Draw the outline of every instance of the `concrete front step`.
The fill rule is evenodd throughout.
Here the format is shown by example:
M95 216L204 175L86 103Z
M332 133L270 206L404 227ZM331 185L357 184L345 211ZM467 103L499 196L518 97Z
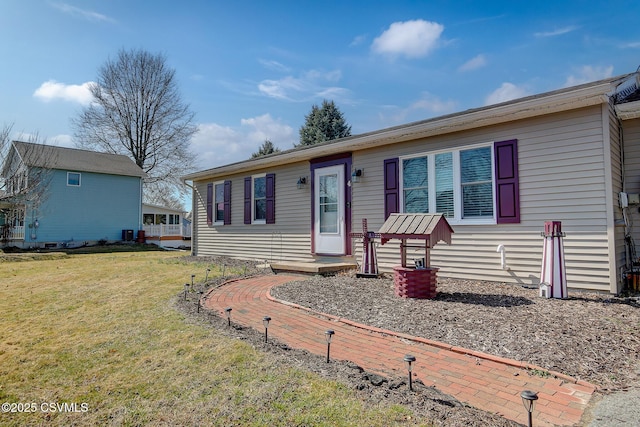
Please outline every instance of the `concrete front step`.
M332 258L322 257L309 262L299 261L275 261L270 264L272 269L277 272L291 272L309 274L329 275L351 270L357 269L357 263L352 258L341 257L333 259Z

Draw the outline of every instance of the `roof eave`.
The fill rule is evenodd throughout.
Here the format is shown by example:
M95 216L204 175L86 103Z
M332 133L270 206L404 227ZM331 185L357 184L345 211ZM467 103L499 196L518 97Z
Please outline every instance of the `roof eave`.
M640 101L630 102L616 105L615 108L616 114L620 120L628 120L633 119L640 118Z
M549 114L566 111L607 103L609 99L608 95L614 86L613 79L575 87L570 90L565 89L480 108L465 111L396 127L381 130L313 146L303 149L296 149L273 155L239 162L201 171L181 177L183 181L193 181L212 179L237 173L294 163L341 152L355 151L438 135L451 133Z

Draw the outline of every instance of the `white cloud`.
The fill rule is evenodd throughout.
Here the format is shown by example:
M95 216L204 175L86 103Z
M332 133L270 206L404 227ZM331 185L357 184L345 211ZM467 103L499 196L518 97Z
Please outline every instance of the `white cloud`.
M72 135L62 134L60 134L55 136L50 139L49 143L52 145L63 147L74 148L75 146Z
M277 61L273 60L269 60L259 59L258 61L264 68L280 72L289 72L290 68L284 65Z
M471 59L459 67L458 71L465 72L474 70L482 67L486 65L487 61L484 55L480 54L475 57Z
M63 134L57 135L53 137L45 137L41 136L38 132L34 133L23 132L21 131L13 133L11 140L27 142L31 142L56 146L72 148L74 147L73 139L71 135Z
M342 75L340 70L327 71L311 70L299 77L287 76L277 80L264 80L258 84L258 89L262 94L272 98L296 102L319 98L326 98L330 95L332 100L338 101L347 99L350 92L348 89L333 85L341 79Z
M586 83L608 78L612 76L614 67L612 65L604 67L595 67L588 65L579 68L576 73L569 76L566 81L564 87L568 87Z
M418 58L426 56L436 47L439 39L444 29L443 25L433 22L422 20L411 20L409 21L392 23L389 28L373 41L371 48L375 52L381 54L395 56L404 56L408 58Z
M49 80L36 89L32 95L46 102L56 99L61 99L79 103L83 105L88 105L92 100L92 96L89 88L94 82L87 82L80 85L68 85L51 80Z
M495 104L527 96L529 93L524 87L520 87L508 82L505 82L497 89L488 95L485 101L485 105Z
M624 44L623 45L622 43L621 48L625 49L628 48L635 49L640 48L640 42L629 42Z
M350 47L354 47L362 44L366 41L367 37L366 35L359 35L355 37L354 38L349 45Z
M543 32L538 32L534 33L535 38L536 37L553 37L566 34L570 32L572 32L578 29L580 27L574 26L568 26L560 28L551 31Z
M223 126L213 123L199 124L199 132L191 139L191 149L196 154L199 161L195 167L199 169L206 169L249 159L252 153L257 151L264 141L268 139L278 148L282 150L290 149L297 140L293 128L280 122L280 120L274 120L268 113L254 118L242 119L238 128Z
M457 103L451 100L443 100L430 93L426 92L422 94L421 98L415 101L405 108L399 108L395 106L387 106L386 109L391 112L386 115L380 113L379 118L384 125L395 125L409 122L410 121L422 120L433 116L442 115L456 111Z
M92 11L84 9L79 8L65 3L50 3L53 7L69 15L79 17L83 19L91 21L96 22L96 21L103 22L115 23L115 20L105 15Z

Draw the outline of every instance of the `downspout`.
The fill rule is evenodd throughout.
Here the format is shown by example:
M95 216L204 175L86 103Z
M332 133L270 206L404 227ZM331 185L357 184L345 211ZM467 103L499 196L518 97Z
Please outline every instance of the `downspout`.
M500 257L501 267L504 270L510 270L510 268L506 263L506 250L504 245L502 244L501 244L497 246L496 252L500 253Z
M141 177L139 180L139 185L140 189L139 194L140 194L139 213L138 218L139 222L138 227L138 231L143 229L142 213L143 211L142 207L143 201L143 180Z
M186 180L182 179L182 183L186 186L192 190L192 201L191 212L192 212L191 219L191 256L197 256L196 245L197 247L197 235L196 230L197 226L196 215L196 194L199 194L194 186L188 183Z

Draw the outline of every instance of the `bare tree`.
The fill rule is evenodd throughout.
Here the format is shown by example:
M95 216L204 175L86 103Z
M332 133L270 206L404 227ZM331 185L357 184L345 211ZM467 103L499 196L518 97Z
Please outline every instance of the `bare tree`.
M128 156L149 175L145 180L145 201L160 204L168 186L174 192L185 194L187 190L178 178L189 170L195 159L189 148L190 139L198 130L193 123L194 115L187 104L183 103L178 89L174 70L167 66L165 55L153 54L143 50L120 50L116 59L109 59L98 71L97 81L89 86L94 101L72 120L77 146Z
M56 151L46 145L46 141L41 141L38 134L31 134L27 142L11 141L12 125L4 125L0 130L0 240L5 243L12 236L16 229L27 230L23 227L31 228L32 235L36 232L34 228L41 208L49 194L48 189L52 174L52 167L57 160Z

